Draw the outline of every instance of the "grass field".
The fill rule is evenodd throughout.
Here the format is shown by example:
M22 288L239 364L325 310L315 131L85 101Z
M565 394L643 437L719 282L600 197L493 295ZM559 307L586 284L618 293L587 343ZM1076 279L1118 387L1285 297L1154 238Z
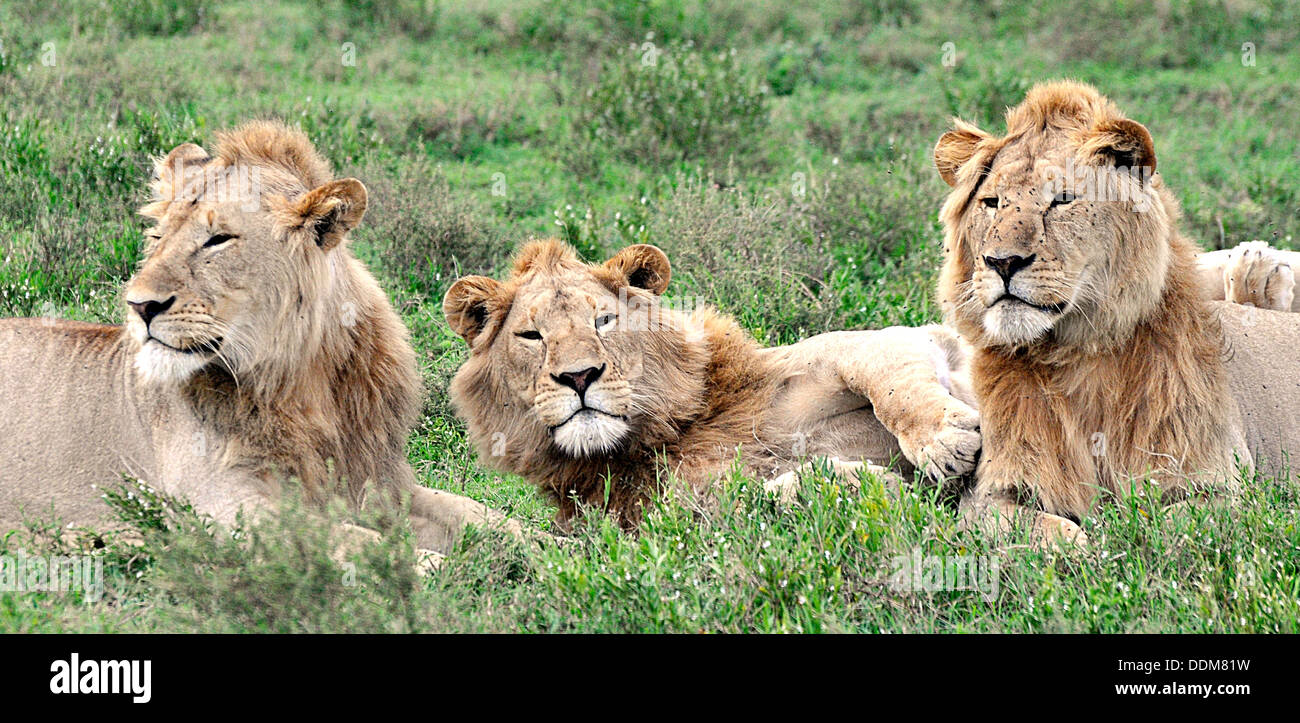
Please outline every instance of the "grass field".
M1300 216L1300 6L1283 1L1038 3L823 0L810 10L771 0L522 1L210 2L206 0L18 1L0 4L0 314L121 321L120 288L139 260L149 157L249 118L274 116L301 125L339 170L368 184L372 204L353 246L380 278L414 334L429 396L408 452L423 484L468 495L540 529L549 528L550 507L521 480L484 471L450 409L445 388L466 350L442 320L440 296L460 273L499 273L514 246L531 236L560 235L596 261L630 242L654 242L674 260L671 295L700 297L737 316L760 340L783 344L820 331L936 321L933 284L940 258L937 210L946 190L929 160L932 146L953 114L998 131L1002 111L1037 81L1068 76L1093 83L1153 131L1162 174L1183 202L1186 232L1210 249L1258 238L1295 250ZM734 474L719 486L720 512L701 516L688 500L667 499L634 536L593 514L578 527L575 545L537 550L485 532L470 535L438 572L421 578L407 567L411 541L398 530L347 569L328 558L323 529L290 503L280 518L235 539L207 533L201 521L137 489L118 506L139 522L144 545L104 539L105 595L0 593L0 631L169 631L982 632L1300 632L1300 489L1294 480L1251 480L1239 505L1171 514L1130 497L1086 523L1092 547L1063 557L957 530L956 511L928 491L888 494L878 483L849 496L829 477L808 486L796 509L776 509L753 481ZM979 591L932 589L933 562L977 562ZM0 544L3 553L53 554L79 551L41 529Z

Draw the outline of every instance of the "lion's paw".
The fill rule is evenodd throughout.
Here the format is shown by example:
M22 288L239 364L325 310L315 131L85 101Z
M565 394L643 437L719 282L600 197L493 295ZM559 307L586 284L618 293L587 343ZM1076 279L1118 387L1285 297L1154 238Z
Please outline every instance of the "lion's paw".
M982 442L980 432L980 419L977 410L953 398L944 411L941 424L926 437L911 435L907 438L900 437L899 441L903 451L910 461L932 479L947 479L964 476L974 472Z
M416 568L417 574L431 574L439 569L446 557L440 553L431 550L421 549L417 549L417 559Z
M1263 241L1252 241L1240 244L1230 252L1228 261L1224 268L1225 297L1228 301L1272 310L1289 311L1294 300L1296 282L1294 270L1276 250Z
M1037 521L1035 533L1039 541L1048 547L1058 550L1064 550L1071 546L1078 548L1086 548L1088 544L1088 538L1081 526L1069 519L1054 515L1042 514Z
M764 482L764 491L782 506L791 506L796 502L801 483L797 470L792 470Z

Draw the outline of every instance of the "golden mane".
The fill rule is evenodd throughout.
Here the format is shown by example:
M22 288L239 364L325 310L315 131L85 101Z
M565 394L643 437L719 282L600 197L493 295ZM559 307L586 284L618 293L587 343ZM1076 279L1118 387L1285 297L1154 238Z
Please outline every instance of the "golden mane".
M318 187L334 179L330 165L301 130L273 120L255 120L217 134L214 158L229 166L248 164L277 169L294 176L306 190Z

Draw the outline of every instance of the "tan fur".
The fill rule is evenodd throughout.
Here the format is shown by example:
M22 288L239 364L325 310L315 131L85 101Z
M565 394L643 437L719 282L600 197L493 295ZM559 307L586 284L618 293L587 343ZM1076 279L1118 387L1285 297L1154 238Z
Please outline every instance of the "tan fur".
M477 276L460 279L447 293L443 306L449 324L470 346L470 356L452 381L451 396L485 464L529 478L557 502L561 522L573 516L579 503L606 509L628 527L635 525L672 473L696 491L710 485L738 455L745 472L767 479L796 468L803 459L825 456L870 460L882 465L897 459L905 475L919 464L938 477L963 475L972 469L979 438L962 360L969 354L952 331L938 327L824 334L787 347L763 349L733 321L710 308L678 309L660 298L672 273L662 251L646 244L628 247L601 266L582 263L569 246L553 240L526 244L505 282ZM602 370L582 393L563 382L563 374Z
M1293 352L1300 335L1300 316L1209 301L1217 284L1219 297L1245 302L1253 299L1235 279L1274 289L1252 297L1280 308L1290 303L1279 291L1287 263L1275 257L1251 271L1252 256L1211 257L1198 264L1197 247L1178 232L1179 206L1156 172L1145 188L1129 175L1103 175L1110 191L1123 190L1128 195L1058 197L1049 183L1066 164L1105 171L1119 166L1155 169L1156 157L1149 133L1089 86L1065 82L1037 86L1007 117L1007 135L998 138L964 123L941 138L935 152L937 170L954 187L940 215L945 227L945 263L938 288L947 319L976 349L971 371L983 421L984 445L970 506L977 511L1017 514L1022 505L1038 509L1038 529L1076 537L1076 522L1091 511L1101 495L1119 491L1131 478L1148 476L1171 502L1203 486L1231 487L1238 459L1272 476L1283 472L1283 450L1300 450L1300 359Z
M333 180L329 167L301 132L272 122L255 122L220 135L213 156L188 143L156 162L153 201L141 211L153 219L143 264L125 289L124 300L137 309L163 309L149 321L129 310L125 326L95 326L72 322L13 319L0 321L0 363L6 388L0 402L0 529L11 529L27 516L55 516L76 525L107 525L101 490L126 473L191 501L223 523L232 523L238 510L258 511L276 498L285 479L296 478L316 500L341 489L356 506L372 488L379 499L410 495L421 547L447 548L465 522L499 518L470 500L418 487L405 457L405 438L419 411L421 385L406 330L371 275L346 247L346 234L361 220L367 203L365 187L355 179ZM245 173L247 187L217 182L225 172Z

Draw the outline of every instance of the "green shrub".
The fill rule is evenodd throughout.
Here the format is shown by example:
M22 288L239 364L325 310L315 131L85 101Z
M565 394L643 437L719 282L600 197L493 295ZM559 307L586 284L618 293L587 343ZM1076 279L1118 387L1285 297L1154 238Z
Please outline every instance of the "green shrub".
M414 39L426 39L439 29L444 5L440 0L338 0L338 9L347 26L370 31L379 30L403 34Z
M120 22L127 34L172 35L189 33L211 16L216 4L213 0L118 0L105 5Z
M625 160L653 164L698 161L720 164L732 158L743 158L753 147L767 119L767 90L741 62L734 51L702 53L689 43L673 43L661 49L649 42L640 46L627 46L604 63L599 77L582 98L575 127L584 136L588 149L608 148Z
M775 96L784 96L792 94L798 85L809 83L816 83L821 72L822 48L820 41L809 47L797 45L792 40L769 50L765 58L766 72L766 82Z
M407 166L395 173L377 164L367 166L360 174L369 187L371 204L364 222L353 235L370 246L384 274L405 291L421 295L437 295L461 274L490 272L511 253L518 239L510 238L493 223L485 199L471 191L454 190L443 170L426 161Z
M417 558L409 530L398 527L342 557L339 525L351 518L336 504L323 510L305 503L295 489L289 488L274 513L230 528L218 527L183 500L177 500L138 482L129 482L125 489L112 492L107 501L143 538L139 555L148 558L147 581L168 602L162 616L170 629L209 632L418 632L430 621L418 611L422 585L415 565Z
M479 156L492 144L507 145L524 141L536 133L529 127L518 107L518 98L507 98L494 104L488 103L464 102L453 104L437 102L428 110L412 113L406 127L407 137L423 147L432 155L444 156L459 160L473 159Z
M949 114L970 121L983 128L1002 128L1004 114L1007 108L1016 106L1024 97L1032 85L1027 79L1016 71L997 67L982 71L976 78L968 76L964 67L955 74L943 76L943 92Z

